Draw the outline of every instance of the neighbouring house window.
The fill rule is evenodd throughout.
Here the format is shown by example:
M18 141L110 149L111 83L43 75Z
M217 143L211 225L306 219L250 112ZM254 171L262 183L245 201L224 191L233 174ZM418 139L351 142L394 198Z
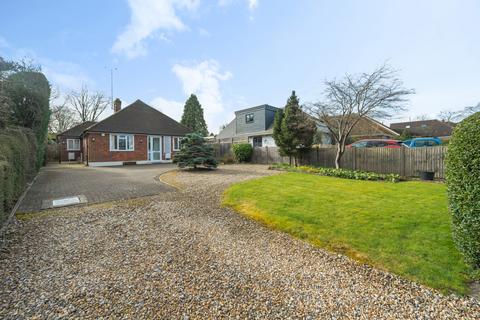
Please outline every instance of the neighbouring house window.
M70 151L76 151L80 150L80 139L67 139L67 150Z
M173 150L175 151L179 151L181 147L180 144L180 142L181 138L179 137L174 137L173 140Z
M110 151L133 151L134 149L134 135L122 134L111 134L110 137Z
M262 147L262 137L253 137L253 147Z
M252 113L248 114L246 114L245 117L245 122L248 123L253 123L254 121L254 114Z

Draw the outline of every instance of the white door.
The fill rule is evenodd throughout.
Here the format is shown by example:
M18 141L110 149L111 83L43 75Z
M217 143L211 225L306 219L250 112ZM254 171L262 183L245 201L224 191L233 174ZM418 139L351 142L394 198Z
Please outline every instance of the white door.
M171 136L165 136L164 139L164 144L165 158L166 160L170 160L171 158Z
M148 141L148 160L151 161L161 161L161 157L162 151L161 152L162 147L161 138L160 136L149 136Z

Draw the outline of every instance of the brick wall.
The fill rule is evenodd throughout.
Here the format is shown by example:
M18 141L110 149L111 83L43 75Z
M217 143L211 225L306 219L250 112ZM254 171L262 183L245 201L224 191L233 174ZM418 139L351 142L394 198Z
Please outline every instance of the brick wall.
M80 145L80 150L76 151L67 150L67 139L78 139L78 138L62 136L58 136L57 139L58 146L59 152L59 161L62 162L67 162L69 161L68 154L72 152L75 154L75 160L73 161L82 161L83 145L81 140Z
M83 136L86 141L88 162L102 162L125 161L143 161L147 160L147 135L139 134L134 134L134 151L110 151L110 143L109 141L110 137L108 133L103 134L101 133L87 133Z

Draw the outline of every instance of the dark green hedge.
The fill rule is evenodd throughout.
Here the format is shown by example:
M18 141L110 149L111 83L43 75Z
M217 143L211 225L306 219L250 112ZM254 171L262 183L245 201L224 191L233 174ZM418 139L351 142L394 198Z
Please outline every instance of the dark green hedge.
M253 153L253 149L251 145L248 143L244 143L242 144L236 144L232 145L232 149L234 156L235 160L238 162L249 162L251 159Z
M34 176L36 172L36 138L34 133L31 129L23 128L9 128L0 130L0 226L4 224L7 219L10 212L17 200L24 190L26 185Z
M450 141L447 155L446 168L446 175L448 188L449 204L452 215L453 231L453 237L457 246L471 264L480 269L480 142L480 113L477 113L464 120L455 127L454 132Z

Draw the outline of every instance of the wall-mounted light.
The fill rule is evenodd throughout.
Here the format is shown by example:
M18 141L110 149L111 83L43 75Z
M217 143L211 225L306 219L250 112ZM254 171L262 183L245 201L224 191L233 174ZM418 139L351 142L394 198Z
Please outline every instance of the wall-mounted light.
M104 137L105 135L105 133L101 133L101 136Z
M93 136L92 141L95 141L95 138Z

